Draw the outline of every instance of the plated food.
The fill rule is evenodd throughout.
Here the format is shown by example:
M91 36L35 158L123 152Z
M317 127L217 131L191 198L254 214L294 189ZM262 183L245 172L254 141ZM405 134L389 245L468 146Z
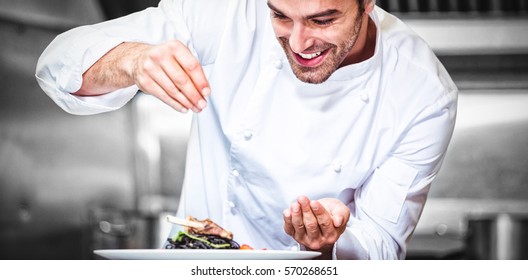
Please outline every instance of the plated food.
M171 238L168 238L168 242L164 249L240 249L240 245L235 241L218 235L210 234L193 234L181 231L177 235Z
M168 242L164 249L233 249L252 250L253 248L246 244L238 245L240 244L233 240L233 234L229 231L223 228L211 220L210 219L200 220L190 216L185 220L180 219L173 216L167 216L167 221L184 226L184 231L180 231L177 235L167 240Z
M233 240L233 234L212 221L208 219L204 220L198 220L192 217L183 220L173 216L167 216L167 221L184 226L184 229L173 237L168 239L165 249L112 249L94 250L95 254L104 258L110 259L127 260L287 260L310 259L320 256L321 252L307 251L275 250L260 249L255 250L250 246L246 244L240 244Z
M104 249L100 250L94 250L95 254L106 259L123 260L292 260L311 259L320 256L321 252L308 251L274 250L220 250L198 249L178 249L174 250L158 249Z

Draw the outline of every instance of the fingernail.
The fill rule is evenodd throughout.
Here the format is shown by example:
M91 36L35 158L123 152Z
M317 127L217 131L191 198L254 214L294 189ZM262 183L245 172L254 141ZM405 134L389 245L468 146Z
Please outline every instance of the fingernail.
M335 223L335 227L340 227L342 225L343 221L343 217L339 216L338 215L337 220Z
M205 108L207 104L205 100L204 101L203 99L199 101L198 104L197 104L200 109L204 109Z
M203 88L202 91L202 95L205 97L209 96L211 93L211 91L209 87L205 87L207 88Z
M182 108L180 111L180 112L185 114L186 113L189 111L185 108Z

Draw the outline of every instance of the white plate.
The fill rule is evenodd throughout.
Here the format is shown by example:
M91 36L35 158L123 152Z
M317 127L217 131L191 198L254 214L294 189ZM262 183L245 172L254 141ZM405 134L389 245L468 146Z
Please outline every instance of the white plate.
M311 259L320 255L320 252L306 251L293 251L271 250L225 250L203 249L105 249L101 250L94 250L95 254L107 259L122 260L292 260Z

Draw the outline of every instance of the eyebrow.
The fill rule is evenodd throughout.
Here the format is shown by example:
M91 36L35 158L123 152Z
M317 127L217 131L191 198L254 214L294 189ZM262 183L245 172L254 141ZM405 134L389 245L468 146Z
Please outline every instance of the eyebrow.
M341 13L339 10L335 9L330 9L310 15L306 16L306 19L312 19L320 17L333 16ZM267 4L270 9L279 14L285 14L268 1Z

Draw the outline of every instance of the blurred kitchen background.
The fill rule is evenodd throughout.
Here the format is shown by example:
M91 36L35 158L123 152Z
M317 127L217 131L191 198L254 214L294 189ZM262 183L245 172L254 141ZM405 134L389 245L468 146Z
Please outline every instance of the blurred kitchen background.
M121 110L93 116L74 116L63 112L39 88L34 77L36 62L43 50L56 35L75 26L94 23L157 5L157 0L0 0L0 83L2 87L0 98L0 259L94 259L93 249L132 248L158 248L166 235L167 225L161 219L165 213L175 212L181 187L190 116L174 112L160 102L141 94ZM421 220L409 248L408 259L528 259L528 0L377 0L378 5L398 15L427 40L452 75L460 89L458 122L443 168L433 186Z

